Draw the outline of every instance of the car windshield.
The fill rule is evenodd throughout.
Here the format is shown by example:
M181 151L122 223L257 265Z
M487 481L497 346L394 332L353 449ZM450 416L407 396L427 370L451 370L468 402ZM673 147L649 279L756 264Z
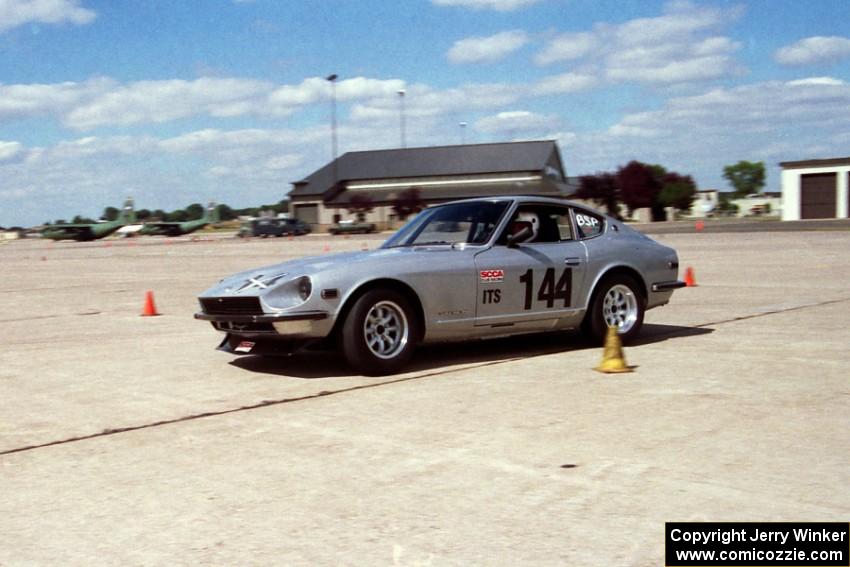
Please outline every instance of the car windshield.
M479 201L458 203L440 206L424 210L406 224L393 236L384 243L383 248L407 246L447 244L484 244L488 242L510 202L504 201L497 202Z

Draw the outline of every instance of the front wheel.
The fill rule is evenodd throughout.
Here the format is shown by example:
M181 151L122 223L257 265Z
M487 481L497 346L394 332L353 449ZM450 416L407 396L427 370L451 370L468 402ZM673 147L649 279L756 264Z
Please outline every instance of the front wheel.
M639 332L643 324L646 302L637 283L633 277L624 274L610 276L603 279L598 286L593 298L590 309L585 320L585 329L595 341L600 343L604 342L608 327L613 326L617 327L622 342L626 343L633 339Z
M418 318L408 299L403 295L395 291L383 289L374 289L358 298L342 325L341 346L345 358L354 369L367 375L381 375L397 372L410 360L418 340Z

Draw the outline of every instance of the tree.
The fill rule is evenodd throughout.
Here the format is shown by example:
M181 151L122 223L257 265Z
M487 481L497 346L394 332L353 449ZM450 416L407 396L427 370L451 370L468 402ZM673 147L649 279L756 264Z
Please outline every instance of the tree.
M101 218L105 219L107 221L114 221L118 219L120 213L119 209L114 207L110 206L105 208L103 214Z
M152 216L152 212L148 209L144 208L136 211L136 217L138 221L143 222L147 220Z
M672 207L680 211L690 209L696 192L696 184L690 176L683 176L675 172L671 172L666 174L661 178L662 188L658 198L659 202L666 207Z
M188 206L185 210L187 216L187 220L195 220L199 219L203 217L205 211L205 207L199 203L193 203Z
M575 197L581 199L589 200L600 206L604 206L608 214L617 218L621 218L619 208L619 190L616 175L606 172L599 172L594 175L581 176L579 182L579 189L575 192Z
M188 214L185 210L181 209L177 209L167 214L165 220L169 222L184 222L188 220Z
M723 176L730 184L734 189L734 196L741 198L753 193L760 193L765 184L765 169L764 162L752 162L741 160L737 164L725 166L723 170Z
M417 213L423 209L425 204L421 197L419 189L415 187L411 187L399 193L393 202L392 207L393 210L400 220L406 220L409 215Z
M221 204L217 206L218 216L220 220L224 221L236 219L237 215L232 208L225 204Z
M76 215L72 220L72 224L93 224L95 221L87 217L84 217L80 215Z
M620 197L630 213L637 209L651 207L658 204L658 197L662 187L657 175L659 171L651 166L637 161L632 161L625 166L620 167L616 174L617 184L619 188ZM655 216L655 210L652 215Z
M362 222L365 218L366 214L374 210L372 199L368 195L361 193L355 193L350 199L348 206L346 207L349 213L356 215L357 219Z
M739 205L732 203L728 193L726 192L719 192L719 202L717 208L718 213L725 215L736 215L739 211Z

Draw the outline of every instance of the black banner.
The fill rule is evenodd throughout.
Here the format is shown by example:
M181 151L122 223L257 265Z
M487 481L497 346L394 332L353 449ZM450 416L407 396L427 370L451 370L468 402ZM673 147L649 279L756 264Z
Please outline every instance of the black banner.
M708 566L761 567L784 566L821 567L850 567L850 524L831 522L710 522L706 523L684 522L667 522L665 526L665 566L670 567L697 567Z

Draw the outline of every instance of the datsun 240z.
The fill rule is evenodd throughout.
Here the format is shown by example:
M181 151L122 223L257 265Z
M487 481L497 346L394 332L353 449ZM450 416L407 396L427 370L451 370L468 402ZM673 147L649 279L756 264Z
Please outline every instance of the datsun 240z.
M624 343L635 337L643 324L645 311L668 303L675 289L686 285L678 279L678 253L616 220L573 202L539 197L497 197L453 202L425 209L401 228L376 250L303 258L231 275L199 296L201 311L194 317L208 321L225 335L219 348L235 354L289 354L309 346L336 345L355 371L373 375L397 372L408 362L417 345L443 341L456 341L579 328L601 342L609 326L616 326Z

